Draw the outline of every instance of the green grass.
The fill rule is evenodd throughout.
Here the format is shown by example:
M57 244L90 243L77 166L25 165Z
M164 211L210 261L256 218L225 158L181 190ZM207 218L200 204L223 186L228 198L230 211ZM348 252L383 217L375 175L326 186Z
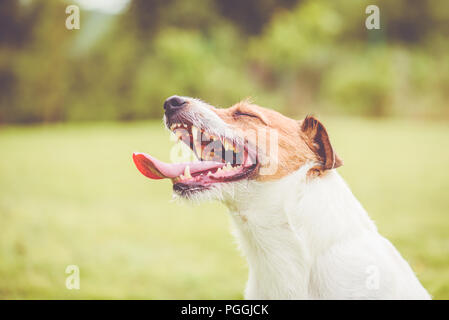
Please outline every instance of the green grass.
M229 230L229 222L225 207L216 203L188 206L171 202L171 183L167 181L149 181L134 168L131 157L132 151L145 151L168 161L171 142L160 122L124 124L95 124L0 128L0 299L71 298L101 299L105 298L192 299L241 299L247 275L246 261L240 256ZM336 150L346 163L339 170L377 224L381 233L389 238L411 264L425 286L435 298L449 299L449 151L448 146L449 126L439 123L413 123L394 121L324 119ZM65 267L71 264L79 265L81 275L81 290L65 289Z

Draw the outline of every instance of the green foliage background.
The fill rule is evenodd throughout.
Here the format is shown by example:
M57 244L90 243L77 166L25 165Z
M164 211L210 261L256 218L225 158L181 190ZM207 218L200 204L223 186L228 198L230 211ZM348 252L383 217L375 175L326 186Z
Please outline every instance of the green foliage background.
M114 15L81 10L81 29L69 31L65 27L65 1L51 0L15 1L4 0L0 6L0 123L69 121L76 120L127 120L160 117L162 112L161 104L166 97L175 94L199 97L215 105L227 106L249 96L260 104L281 110L290 115L314 113L353 114L378 117L393 116L448 118L449 72L449 27L449 3L441 0L418 1L378 1L381 17L381 30L365 29L365 8L371 1L322 0L244 1L193 0L189 1L132 0L122 13Z

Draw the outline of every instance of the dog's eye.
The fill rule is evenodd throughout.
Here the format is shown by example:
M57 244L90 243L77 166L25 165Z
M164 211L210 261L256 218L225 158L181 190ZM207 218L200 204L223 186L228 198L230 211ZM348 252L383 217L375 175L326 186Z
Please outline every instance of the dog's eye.
M235 111L233 115L236 117L242 116L246 116L255 118L259 118L259 117L253 114L245 112L238 110L236 111Z

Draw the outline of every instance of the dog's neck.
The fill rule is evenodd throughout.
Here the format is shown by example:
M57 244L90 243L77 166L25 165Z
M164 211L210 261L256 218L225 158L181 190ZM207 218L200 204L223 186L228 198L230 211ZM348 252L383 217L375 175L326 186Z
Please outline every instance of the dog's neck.
M335 170L331 170L322 177L308 178L307 173L311 166L305 165L297 171L279 181L262 183L252 182L225 201L231 213L235 227L235 235L249 263L249 278L246 295L247 298L281 298L290 297L294 298L310 296L309 288L310 270L317 255L336 243L367 229L376 231L375 227L360 204L353 195L343 180Z

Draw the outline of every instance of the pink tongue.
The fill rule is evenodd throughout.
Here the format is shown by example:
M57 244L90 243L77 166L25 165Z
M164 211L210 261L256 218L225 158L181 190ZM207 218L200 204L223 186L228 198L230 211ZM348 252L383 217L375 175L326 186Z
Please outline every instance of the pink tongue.
M147 177L152 179L173 178L177 177L184 173L186 166L189 165L191 174L198 172L209 170L215 168L222 168L225 164L221 162L209 161L203 161L187 163L176 163L172 164L163 162L158 160L151 156L143 153L133 153L133 159L135 164L137 168L141 173Z

